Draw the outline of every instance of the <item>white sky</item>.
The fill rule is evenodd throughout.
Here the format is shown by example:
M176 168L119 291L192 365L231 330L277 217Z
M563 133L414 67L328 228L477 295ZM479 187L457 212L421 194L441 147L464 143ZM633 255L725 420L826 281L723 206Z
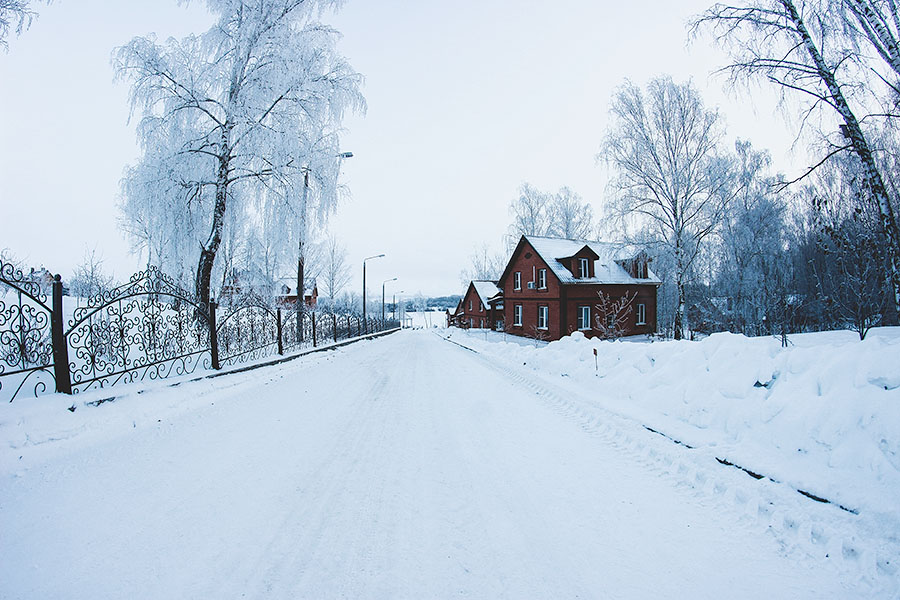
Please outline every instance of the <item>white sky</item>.
M726 60L705 38L688 44L685 22L712 2L707 0L625 2L501 0L420 1L404 0L350 0L339 14L325 19L345 35L340 48L366 80L367 115L348 119L344 147L356 156L345 162L344 179L353 194L331 223L331 229L348 248L356 290L360 287L362 257L382 253L387 257L369 263L368 280L373 294L384 279L399 277L387 290L434 295L465 292L458 278L474 248L485 241L498 248L509 221L508 206L523 180L549 191L567 185L600 208L606 184L605 168L594 160L605 131L610 96L626 77L642 85L651 77L668 72L678 81L692 77L710 107L718 107L727 120L729 143L737 136L771 151L778 170L796 171L790 153L794 130L775 114L774 96L766 89L737 95L723 91L724 77L709 74ZM69 275L87 250L96 248L117 278L123 279L140 266L117 227L118 184L124 167L138 157L133 124L128 124L127 85L113 84L110 51L135 36L155 32L159 39L207 30L212 21L198 1L186 8L171 0L55 0L50 6L37 5L40 16L23 36L11 39L9 53L0 53L0 243L29 264Z

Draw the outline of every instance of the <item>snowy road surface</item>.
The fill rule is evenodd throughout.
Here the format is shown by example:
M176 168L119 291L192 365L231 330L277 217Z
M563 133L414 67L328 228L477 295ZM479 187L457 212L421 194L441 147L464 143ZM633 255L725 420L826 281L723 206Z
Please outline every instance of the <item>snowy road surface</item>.
M124 410L122 402L161 406L159 419L142 418L133 422L110 421L109 429L50 443L57 448L4 471L0 488L0 598L652 598L838 598L867 596L865 582L802 549L723 499L722 490L684 483L684 478L657 467L616 435L599 435L488 360L425 331L407 331L258 371L157 390L87 410ZM161 410L177 393L186 408L177 412ZM677 447L645 431L649 443Z

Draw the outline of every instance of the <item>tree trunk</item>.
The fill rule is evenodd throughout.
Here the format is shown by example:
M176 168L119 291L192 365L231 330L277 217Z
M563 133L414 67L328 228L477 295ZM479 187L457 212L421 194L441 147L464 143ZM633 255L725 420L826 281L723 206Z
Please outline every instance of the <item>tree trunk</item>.
M195 290L200 304L208 315L209 309L211 278L215 258L221 243L229 181L230 152L227 151L227 143L223 141L221 154L218 159L219 162L215 190L215 203L210 234L206 243L202 248L196 275ZM223 134L226 139L228 134Z
M886 239L890 266L889 274L895 305L900 312L900 234L887 191L871 150L859 122L852 111L837 82L834 73L828 69L818 48L809 33L792 0L780 0L795 26L820 78L826 86L831 97L833 105L844 121L847 130L846 135L862 164L867 184L879 210L882 232Z

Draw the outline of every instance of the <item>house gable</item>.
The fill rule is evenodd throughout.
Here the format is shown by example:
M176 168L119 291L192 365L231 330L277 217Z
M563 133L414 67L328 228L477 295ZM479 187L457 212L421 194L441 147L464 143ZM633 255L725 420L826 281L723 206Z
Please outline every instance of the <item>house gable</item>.
M526 236L522 236L512 254L498 282L498 286L502 290L505 297L509 298L512 292L530 289L527 282L534 282L533 290L538 288L537 281L539 269L546 269L547 277L546 283L548 288L552 285L558 287L560 280L554 270L528 240ZM521 272L521 290L516 290L514 284L514 272Z

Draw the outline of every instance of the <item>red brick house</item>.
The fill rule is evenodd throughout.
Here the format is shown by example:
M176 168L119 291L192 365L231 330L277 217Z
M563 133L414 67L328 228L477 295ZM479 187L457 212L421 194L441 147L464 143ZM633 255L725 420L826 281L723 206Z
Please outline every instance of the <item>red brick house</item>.
M464 328L493 328L496 322L502 317L491 309L489 299L500 292L495 282L491 281L476 280L470 283L460 305L461 311L458 311L456 319L457 325Z
M599 291L614 301L623 298L633 298L622 320L622 335L654 334L657 326L657 289L661 282L649 268L649 259L643 251L619 244L522 235L498 283L502 291L502 311L505 331L513 334L555 340L575 331L582 331L588 338L600 335L600 326L610 315L601 314Z

